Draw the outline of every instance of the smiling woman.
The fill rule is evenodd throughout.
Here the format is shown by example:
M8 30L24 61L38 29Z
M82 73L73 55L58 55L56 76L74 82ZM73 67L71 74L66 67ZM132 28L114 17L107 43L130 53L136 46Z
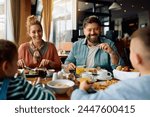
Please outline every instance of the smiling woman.
M40 22L38 21L37 17L32 15L27 18L27 33L31 40L32 41L21 44L18 50L19 54L18 66L20 67L24 67L27 66L32 68L39 67L52 68L56 70L60 70L61 66L61 62L59 57L57 53L57 51L55 47L52 43L48 42L46 42L42 39L43 33L43 29Z

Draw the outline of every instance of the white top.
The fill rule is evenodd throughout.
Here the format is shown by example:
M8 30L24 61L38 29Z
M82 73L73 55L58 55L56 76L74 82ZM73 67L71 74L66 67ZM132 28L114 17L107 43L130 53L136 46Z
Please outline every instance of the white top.
M94 61L95 55L97 51L99 48L96 46L91 46L93 47L88 46L89 48L89 50L86 63L86 67L90 68L94 67Z

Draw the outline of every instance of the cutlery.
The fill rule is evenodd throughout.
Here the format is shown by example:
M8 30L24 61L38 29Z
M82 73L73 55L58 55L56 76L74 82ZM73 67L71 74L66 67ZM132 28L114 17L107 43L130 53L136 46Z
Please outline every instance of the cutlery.
M33 69L27 66L24 66L24 68L29 70L33 70Z

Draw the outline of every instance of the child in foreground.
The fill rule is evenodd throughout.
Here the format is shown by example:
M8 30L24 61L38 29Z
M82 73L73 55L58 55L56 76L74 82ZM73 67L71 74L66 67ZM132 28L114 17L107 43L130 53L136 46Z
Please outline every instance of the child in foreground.
M85 81L81 83L79 89L75 90L72 94L71 99L78 100L100 100L104 99L105 100L109 99L130 100L141 100L146 99L146 100L150 99L150 57L150 27L146 27L146 28L139 29L133 33L131 37L130 50L130 60L132 64L133 67L138 70L141 74L142 75L134 79L132 79L121 81L113 85L112 85L103 91L99 91L95 93L91 94L87 93L87 91L90 87L90 84L89 84Z
M6 40L0 39L0 99L7 100L5 99L12 100L54 100L55 98L55 97L51 92L40 87L35 87L31 84L27 82L25 78L21 77L14 78L14 76L17 71L17 66L18 54L16 45L11 42Z

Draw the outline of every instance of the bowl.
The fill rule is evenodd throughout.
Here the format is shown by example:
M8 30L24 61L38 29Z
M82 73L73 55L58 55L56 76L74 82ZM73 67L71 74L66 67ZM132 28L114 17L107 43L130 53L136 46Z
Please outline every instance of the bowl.
M113 70L114 79L115 78L121 80L132 79L138 77L139 77L140 73L138 72L129 72L116 70Z
M69 89L70 88L74 86L75 84L73 81L65 79L59 79L57 80L51 81L47 83L47 87L54 91L56 94L65 94Z

